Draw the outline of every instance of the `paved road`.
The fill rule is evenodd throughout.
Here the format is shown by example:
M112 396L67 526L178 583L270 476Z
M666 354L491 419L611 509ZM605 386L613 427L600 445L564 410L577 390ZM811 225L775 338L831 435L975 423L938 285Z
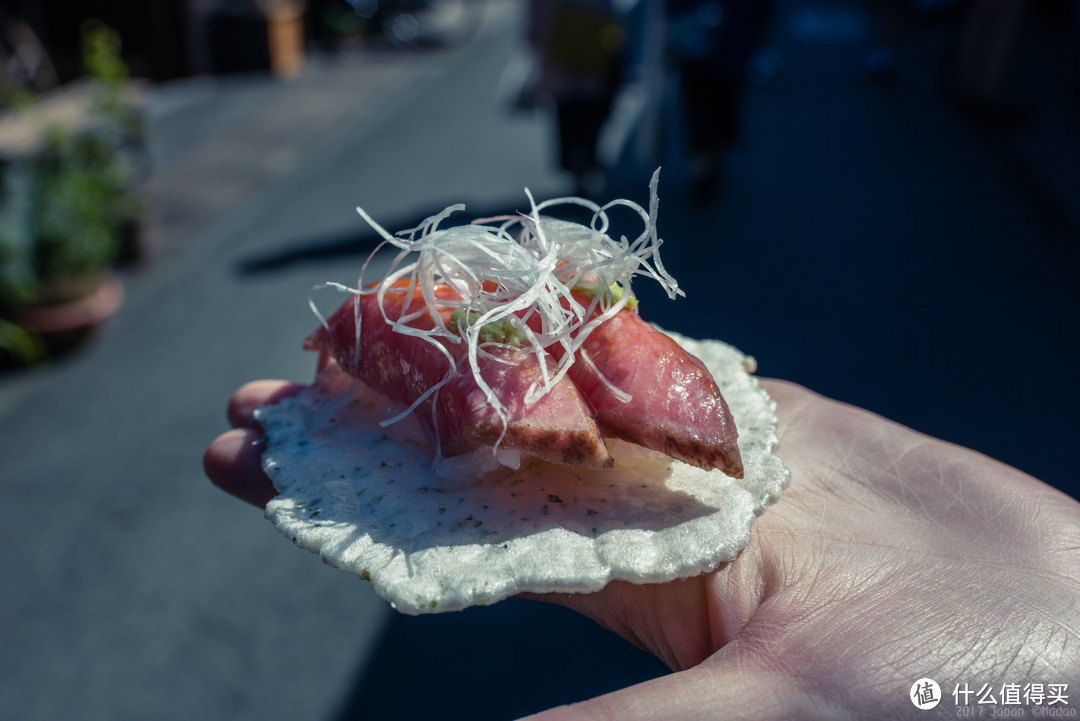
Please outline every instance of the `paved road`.
M498 109L494 92L517 30L507 15L473 46L461 52L379 62L365 54L287 84L269 82L160 90L160 261L130 279L128 301L116 323L87 352L53 368L0 384L0 466L7 511L0 532L2 647L11 650L0 661L0 717L27 719L508 718L661 674L664 669L625 643L560 610L512 601L487 609L419 619L396 616L361 581L326 568L279 536L258 514L209 487L200 470L201 449L223 426L223 403L236 384L255 377L309 378L313 360L297 346L311 324L307 288L324 280L352 281L370 236L351 209L358 203L391 228L461 200L478 213L522 207L525 185L544 198L566 189L550 166L550 144L544 117L509 117ZM1018 178L996 138L974 133L941 103L933 85L934 43L912 43L909 74L891 91L877 92L851 84L858 34L808 37L786 15L777 32L779 71L751 95L748 141L732 158L729 191L715 207L699 211L682 200L678 159L666 157L660 214L666 262L687 289L687 300L669 305L640 288L654 319L678 331L727 339L758 357L763 374L786 377L1005 460L1077 494L1069 450L1079 433L1077 239ZM614 191L640 195L651 169L623 154ZM858 13L841 1L798 6ZM323 105L320 113L299 113L303 103Z
M0 645L10 650L0 662L0 717L27 719L328 719L370 702L454 700L457 713L510 717L622 685L636 677L623 660L601 675L585 674L607 657L638 653L599 629L560 610L513 602L487 616L472 614L402 626L413 642L380 642L385 632L403 624L358 578L330 570L280 537L260 514L212 489L201 472L201 449L224 427L223 404L237 384L254 377L310 378L314 360L298 346L315 321L306 306L308 288L323 280L353 281L363 254L318 257L323 249L362 240L365 230L353 210L358 203L391 226L454 201L489 209L520 201L526 184L545 197L561 186L547 164L545 126L541 117L510 121L495 110L495 90L515 29L509 16L468 52L400 59L365 54L340 60L288 85L245 79L161 90L157 106L159 175L150 182L158 198L157 265L130 278L128 301L109 331L82 355L42 372L6 381L0 397L0 452L7 518L0 533L0 563L7 579L0 594ZM477 668L483 656L498 656L503 674L518 677L492 693L477 677L439 696L414 692L449 679L446 668ZM340 125L303 126L303 102L322 103ZM552 629L563 628L595 649L569 660ZM373 667L393 678L353 698ZM284 149L283 125L292 126L304 153ZM539 669L519 649L532 647L550 666ZM286 262L299 251L315 251L311 261ZM661 671L655 660L639 656L649 675Z

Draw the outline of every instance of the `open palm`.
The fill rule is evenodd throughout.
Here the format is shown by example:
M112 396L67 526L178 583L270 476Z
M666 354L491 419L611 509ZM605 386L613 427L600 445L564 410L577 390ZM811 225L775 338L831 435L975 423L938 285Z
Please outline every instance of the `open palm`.
M781 456L794 473L789 490L754 525L750 543L735 560L708 574L672 583L640 586L617 581L595 594L556 594L533 596L572 607L663 659L676 673L576 705L541 713L542 719L857 718L956 716L953 689L993 687L995 697L1004 684L1063 684L1080 680L1080 504L1037 480L979 454L916 433L867 412L823 398L791 384L767 380L767 388L779 404ZM241 388L230 402L230 421L239 428L222 435L210 446L205 459L208 474L222 488L260 506L275 493L259 466L259 431L249 426L253 408L298 389L297 385L263 380ZM930 713L917 710L907 699L912 683L925 676L939 681L945 701Z

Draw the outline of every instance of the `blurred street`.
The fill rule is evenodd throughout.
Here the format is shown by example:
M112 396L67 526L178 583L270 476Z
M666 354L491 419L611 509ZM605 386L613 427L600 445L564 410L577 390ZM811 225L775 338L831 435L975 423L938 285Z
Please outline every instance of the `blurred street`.
M491 0L482 32L465 47L407 53L358 48L308 58L301 76L287 80L258 75L176 81L150 90L149 261L124 273L127 295L118 318L83 352L48 367L0 377L0 486L6 509L0 529L0 618L0 717L30 721L62 719L340 720L355 719L508 719L597 695L666 673L664 665L601 628L562 609L518 600L456 614L414 618L397 615L360 579L328 568L278 534L259 512L211 487L200 466L205 445L226 428L225 403L236 386L255 378L310 379L315 361L300 343L316 322L307 304L309 289L325 280L353 283L375 237L353 210L358 204L389 230L407 228L448 205L463 201L472 217L525 210L527 186L538 200L571 192L571 180L557 171L548 115L509 113L503 93L504 69L522 37L521 7L510 0ZM867 87L854 77L866 40L865 4L854 0L791 0L783 5L771 38L769 65L750 89L745 140L729 159L726 190L712 206L696 206L687 198L671 85L652 115L628 92L604 141L615 172L602 195L645 201L652 169L662 164L659 219L664 261L687 295L670 303L653 288L635 285L646 318L687 335L723 339L757 358L761 376L785 378L1006 462L1080 498L1072 452L1080 431L1080 234L1079 135L1062 147L1060 128L1075 117L1076 100L1023 63L1034 119L1018 131L976 126L947 103L940 79L946 29L917 28L905 44L900 76L892 87ZM660 151L648 153L649 121L659 121Z

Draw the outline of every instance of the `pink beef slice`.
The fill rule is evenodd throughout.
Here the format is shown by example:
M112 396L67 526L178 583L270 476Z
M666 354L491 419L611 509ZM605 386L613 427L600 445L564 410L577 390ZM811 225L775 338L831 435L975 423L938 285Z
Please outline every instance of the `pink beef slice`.
M568 374L592 406L603 433L658 451L697 467L720 470L736 478L743 478L743 465L737 442L737 431L729 408L711 374L700 360L687 352L672 339L641 318L636 310L624 309L590 333L582 347L593 365L577 359ZM611 385L632 397L627 403L611 390Z
M346 301L327 321L327 327L320 327L305 340L305 348L326 352L353 376L397 403L407 406L445 378L453 363L456 371L450 381L413 410L433 441L437 437L443 455L451 456L498 443L502 449L518 450L549 461L573 466L608 467L614 465L591 409L573 382L565 377L536 402L525 405L525 393L540 376L540 364L531 350L495 348L489 351L507 363L481 359L480 374L506 410L505 424L490 404L468 365L467 345L439 337L435 342L395 331L384 319L376 295L358 295ZM392 290L384 295L383 306L388 318L401 318L407 295ZM419 329L432 329L435 321L425 312L408 324ZM362 320L359 345L356 338L357 312ZM422 308L418 294L407 313ZM450 309L439 311L448 325Z

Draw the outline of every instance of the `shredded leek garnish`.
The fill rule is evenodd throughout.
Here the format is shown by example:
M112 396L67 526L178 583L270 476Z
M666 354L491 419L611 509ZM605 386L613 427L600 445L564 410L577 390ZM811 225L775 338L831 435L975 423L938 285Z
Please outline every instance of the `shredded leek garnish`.
M541 368L540 377L527 392L525 402L531 405L564 377L591 331L623 309L637 302L630 290L633 278L644 275L658 282L671 299L683 294L659 257L657 170L650 181L650 201L648 210L629 200L617 200L601 205L580 197L561 197L537 203L526 188L531 209L528 214L488 218L461 225L441 227L451 215L464 209L462 204L450 206L411 229L391 234L359 207L356 211L384 239L364 264L356 289L333 283L324 285L359 296L374 293L385 321L401 334L422 338L439 348L448 361L447 374L402 414L385 423L404 417L461 371L444 344L467 343L469 369L494 410L506 425L506 409L480 375L481 359L495 359L490 352L494 347L516 346L535 355ZM643 228L634 240L610 237L610 210L626 207L640 218ZM400 249L383 281L366 288L362 278L372 257L387 245ZM582 206L593 213L588 225L553 218L551 210L564 205ZM399 318L390 318L384 306L386 294L404 294L406 304ZM361 359L359 307L356 303L356 358ZM435 323L431 329L418 329L411 323L426 315ZM439 309L454 309L450 328L443 322ZM557 363L546 350L558 344L564 351ZM625 392L608 385L618 398L630 398ZM436 299L436 288L449 288L453 293L441 292ZM589 298L586 305L576 298Z

